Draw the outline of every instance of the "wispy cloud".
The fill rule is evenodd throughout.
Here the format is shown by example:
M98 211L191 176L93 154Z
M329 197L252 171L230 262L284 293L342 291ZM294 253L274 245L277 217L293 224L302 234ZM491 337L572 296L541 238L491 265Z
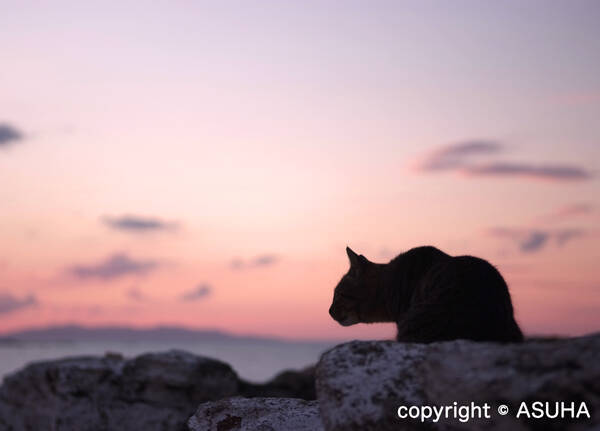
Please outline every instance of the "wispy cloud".
M31 294L23 298L19 298L7 293L0 293L0 314L7 314L22 309L37 305L38 301L36 297Z
M470 158L477 156L495 154L502 151L502 145L494 141L476 140L472 140L444 146L437 149L429 153L418 165L419 170L424 171L438 171L453 170L465 167Z
M0 148L8 146L24 139L24 134L11 125L6 123L0 123Z
M541 179L555 181L573 181L586 180L591 178L591 174L583 168L570 165L549 164L543 165L535 165L526 163L506 162L493 162L484 164L466 166L461 169L461 172L469 176L489 176L522 177L536 179Z
M560 221L569 220L573 218L585 216L589 215L594 213L595 209L591 203L580 202L563 206L541 217L542 220L549 221Z
M572 240L583 236L587 233L584 230L576 228L552 230L540 229L516 228L496 227L488 230L488 234L497 237L511 240L518 248L522 253L532 253L540 251L553 241L559 247L564 246Z
M134 215L125 215L116 217L106 216L102 218L103 223L112 229L132 233L147 233L161 231L168 231L177 229L178 223L171 221L166 221L156 217L149 217Z
M127 297L137 302L143 302L147 300L147 296L138 288L137 287L133 287L126 291L126 293Z
M586 232L581 229L574 228L572 229L565 229L555 232L555 238L558 245L562 246L574 239L585 236Z
M428 153L417 165L417 170L421 172L431 172L452 171L471 177L489 176L502 177L517 177L565 182L587 180L592 178L592 174L583 167L573 165L554 163L540 163L505 161L494 160L483 162L475 159L484 156L494 156L504 151L505 147L500 142L481 140L471 140L441 147Z
M194 301L202 299L207 297L212 294L212 287L205 283L199 285L195 288L181 295L180 299L185 302Z
M235 270L239 270L248 268L263 267L273 265L279 261L279 257L273 254L264 254L255 257L251 259L245 260L239 258L235 258L231 261L230 265L231 269Z
M533 231L527 233L523 239L519 240L519 244L521 251L526 252L534 252L541 249L547 242L550 236L548 232L537 231Z
M123 253L117 253L100 262L93 264L80 264L72 266L67 270L74 276L81 279L96 279L109 280L131 275L144 275L153 271L159 267L159 262L154 260L136 260Z

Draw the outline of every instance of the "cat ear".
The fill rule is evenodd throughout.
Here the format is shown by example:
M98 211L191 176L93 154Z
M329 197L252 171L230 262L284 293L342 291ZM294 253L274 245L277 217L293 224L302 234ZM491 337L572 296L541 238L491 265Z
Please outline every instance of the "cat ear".
M363 268L371 263L366 257L362 255L358 255L352 250L348 247L346 249L347 254L349 258L351 267L354 268L358 269Z
M346 247L346 251L350 262L350 266L353 267L359 266L358 265L359 261L359 257L353 250L348 247Z
M371 263L366 257L361 254L361 255L358 256L358 262L361 267L363 267L368 265Z

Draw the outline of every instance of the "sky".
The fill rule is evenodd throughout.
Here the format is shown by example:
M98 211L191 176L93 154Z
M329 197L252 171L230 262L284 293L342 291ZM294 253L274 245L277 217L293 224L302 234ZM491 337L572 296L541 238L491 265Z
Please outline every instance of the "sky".
M393 324L339 326L327 313L335 286L347 269L346 244L376 262L384 262L413 247L431 244L453 255L476 254L498 267L509 284L518 321L526 333L577 335L600 330L600 121L600 3L593 1L316 1L101 1L1 1L0 6L0 206L0 332L58 324L151 326L171 325L304 339L393 338Z

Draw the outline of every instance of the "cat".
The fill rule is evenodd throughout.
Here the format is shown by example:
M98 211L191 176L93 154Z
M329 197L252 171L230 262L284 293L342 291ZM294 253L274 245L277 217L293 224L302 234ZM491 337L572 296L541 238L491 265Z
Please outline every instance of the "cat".
M451 256L432 246L415 247L399 255L386 264L373 263L362 255L358 255L347 246L346 251L350 261L350 268L335 288L333 300L329 312L333 319L345 327L358 323L395 322L397 326L397 341L423 343L461 339L478 341L523 342L523 335L514 317L511 299L506 282L496 268L485 260L471 256Z

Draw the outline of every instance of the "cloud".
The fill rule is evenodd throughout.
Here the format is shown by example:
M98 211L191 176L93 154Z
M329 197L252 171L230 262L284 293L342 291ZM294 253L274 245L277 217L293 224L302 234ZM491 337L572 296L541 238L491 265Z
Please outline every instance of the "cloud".
M158 268L159 262L152 260L136 260L131 258L125 254L121 253L117 253L96 264L84 265L75 265L67 269L71 274L81 279L96 279L109 280L114 279L129 275L144 275Z
M468 157L479 155L486 155L498 153L502 150L502 146L498 142L479 140L472 140L444 146L432 152L419 164L418 168L423 171L432 171L453 170L464 166Z
M542 219L549 221L559 221L571 219L571 218L585 216L594 213L595 209L593 205L589 203L580 202L563 206L557 209L553 212L542 217Z
M565 229L555 232L555 238L558 246L562 246L565 245L573 239L585 236L586 232L580 229Z
M257 257L251 261L251 265L254 266L268 266L273 264L277 262L278 258L274 255L263 255Z
M179 225L175 222L166 221L159 218L138 216L134 215L125 215L118 217L113 217L107 216L102 218L103 222L112 229L134 233L144 233L173 230L177 228Z
M25 308L37 305L38 301L36 297L30 294L26 297L22 298L18 298L12 295L4 293L0 293L0 314L7 314Z
M494 162L485 164L466 166L461 169L461 172L469 176L502 176L523 177L556 181L577 181L590 179L592 177L590 173L584 169L580 167L569 165L534 165L525 163L503 162Z
M212 294L212 287L204 283L199 285L195 288L181 295L180 300L186 302L199 300L205 298L211 294Z
M12 126L8 124L4 123L0 123L0 148L8 146L16 142L23 140L24 138L23 134L18 130Z
M527 233L525 237L519 241L519 246L522 252L534 252L542 249L547 242L550 236L549 233L540 231L533 231L528 233Z
M146 296L140 289L136 287L131 287L126 293L128 298L138 302L143 302L147 300Z
M522 252L529 253L541 250L547 243L550 236L548 232L532 229L522 229L499 227L489 229L489 233L493 236L505 238L512 240Z
M471 177L485 176L506 177L517 177L556 181L579 181L591 179L593 174L580 166L561 164L538 164L527 162L498 161L496 160L484 162L472 160L476 156L493 156L504 151L505 146L495 141L477 140L471 140L444 146L427 154L417 165L417 171L424 172L452 171Z
M526 253L534 253L542 250L552 241L559 247L564 246L573 239L585 236L586 232L583 230L574 228L568 229L549 230L541 229L527 229L513 228L498 227L487 230L493 236L508 239L515 243L521 252Z
M275 255L271 254L263 254L248 260L244 260L239 258L234 258L231 262L230 267L234 270L239 270L248 268L263 267L273 265L279 261L279 257Z

